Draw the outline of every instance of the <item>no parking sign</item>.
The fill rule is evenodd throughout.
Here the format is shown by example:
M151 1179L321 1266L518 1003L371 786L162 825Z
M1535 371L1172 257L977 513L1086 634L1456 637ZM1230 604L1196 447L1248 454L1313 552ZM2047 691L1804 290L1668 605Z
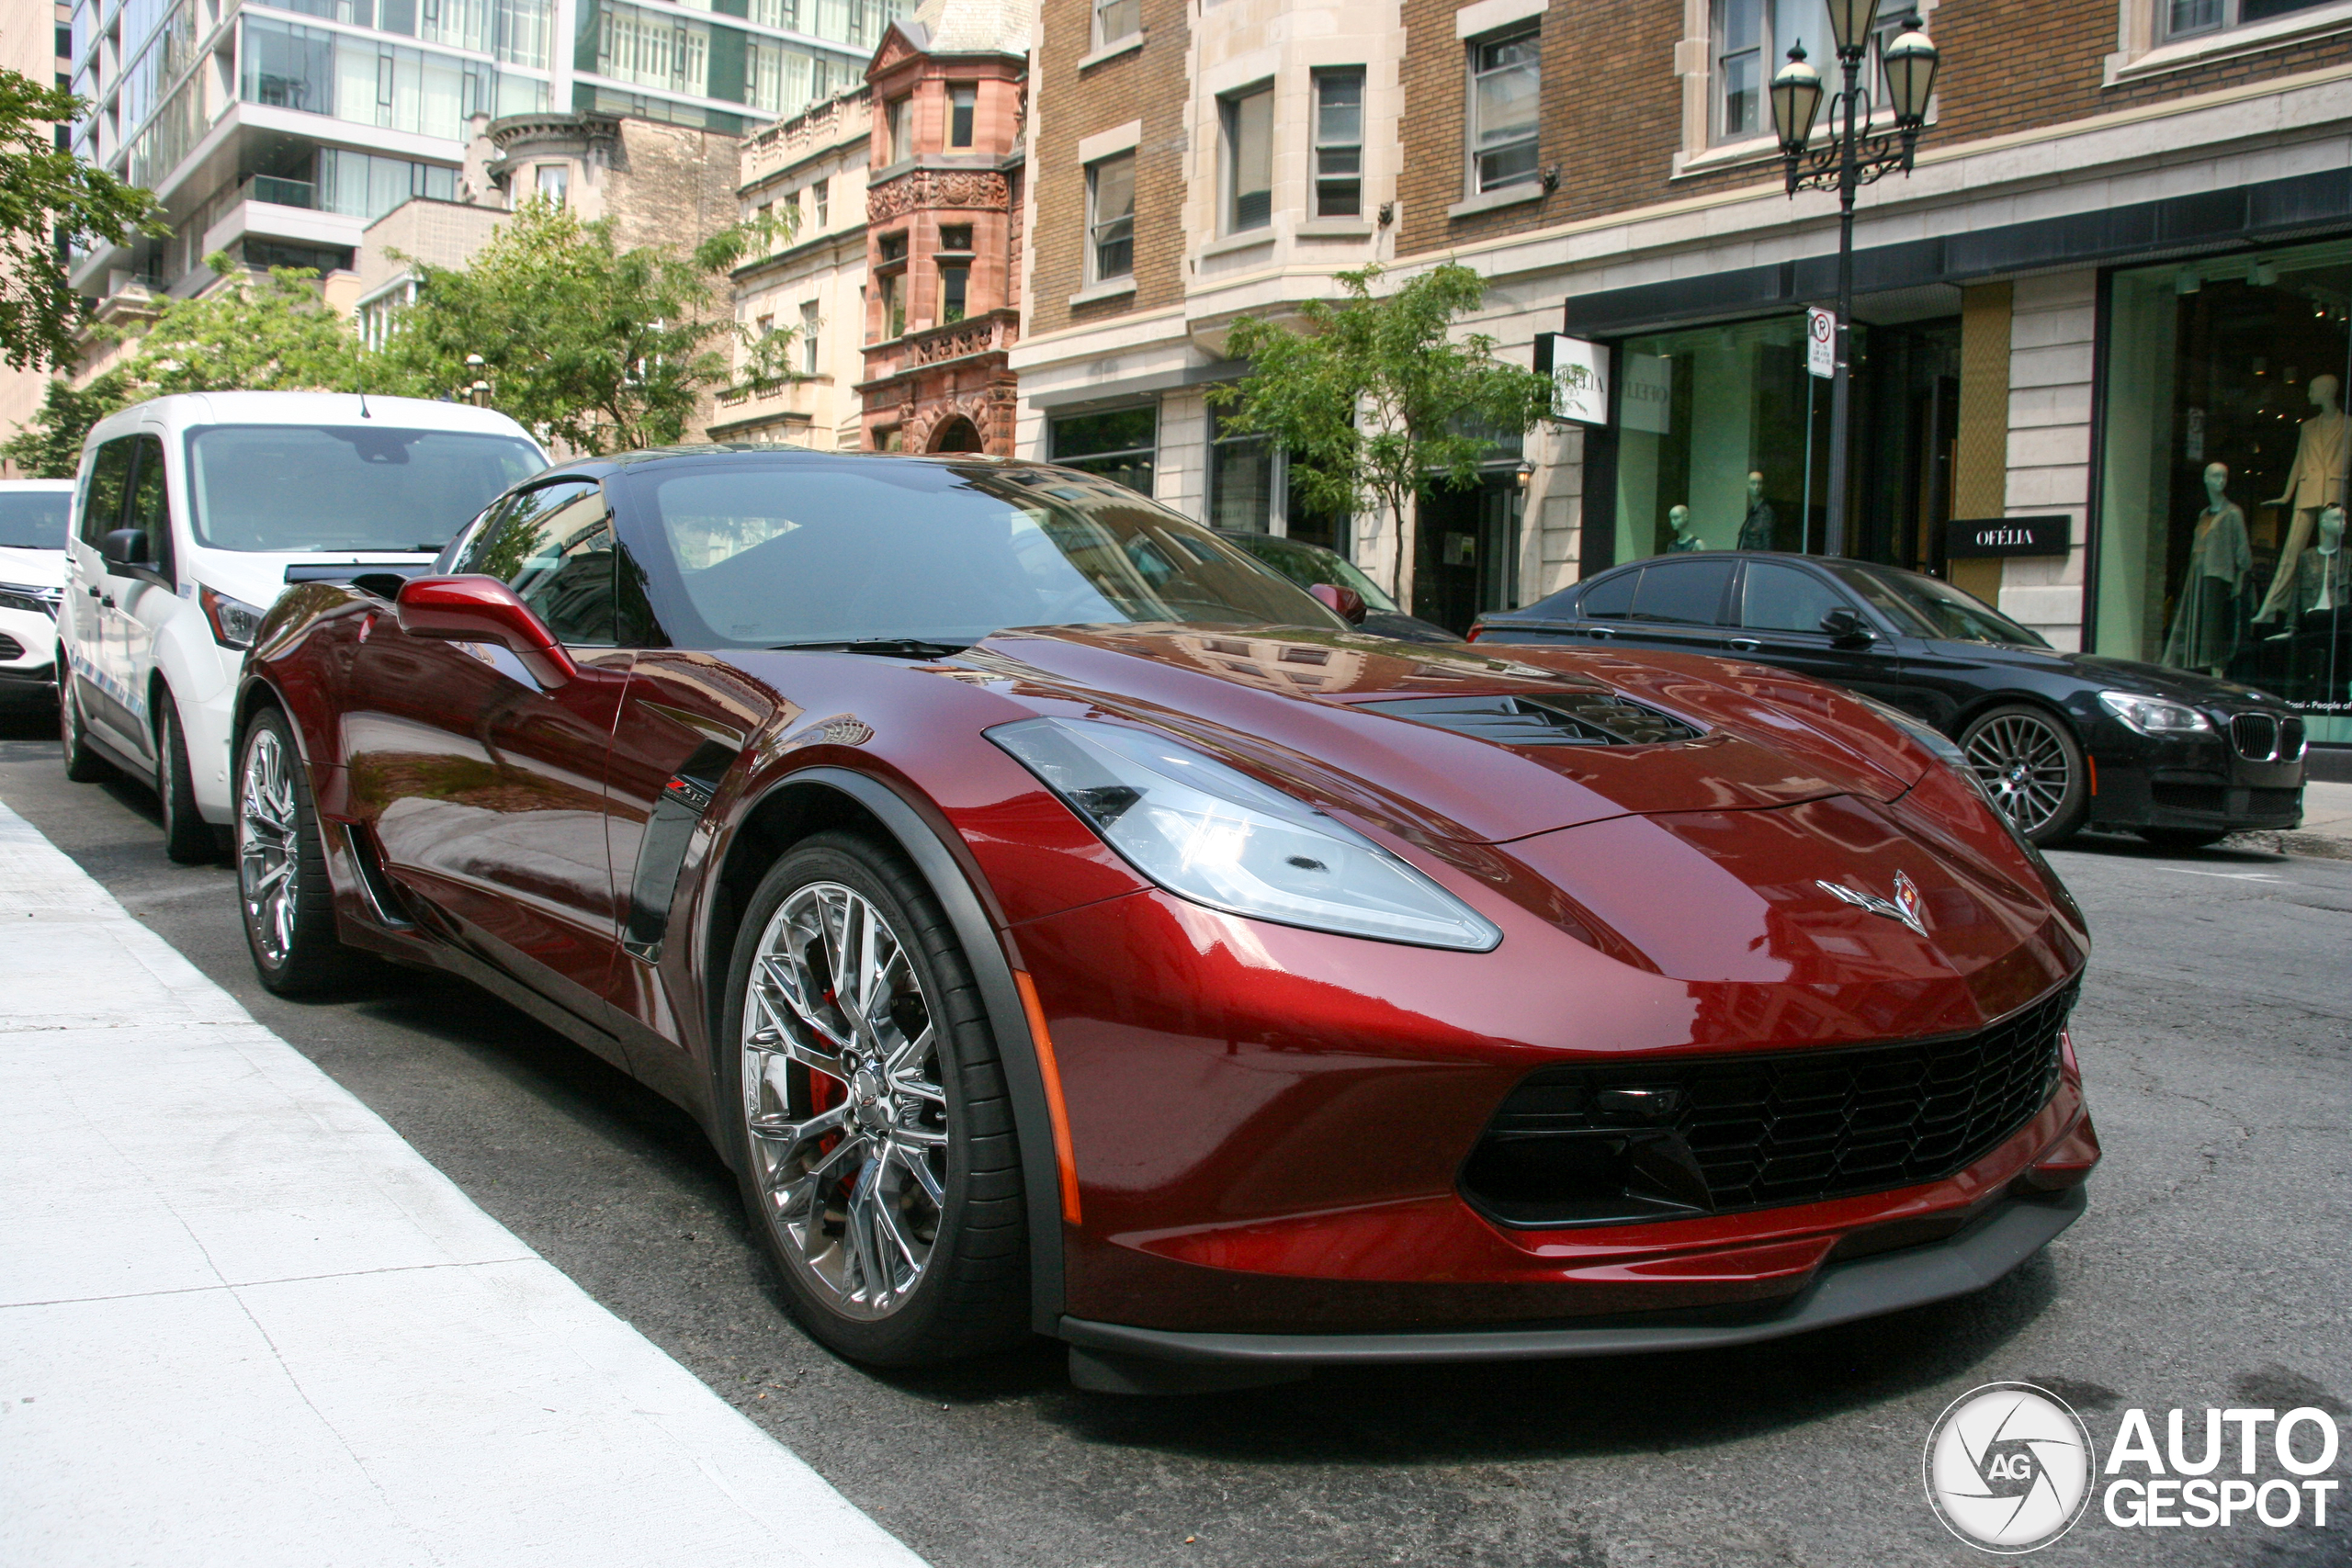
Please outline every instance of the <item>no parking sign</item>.
M1813 377L1834 378L1835 369L1837 320L1833 311L1818 307L1809 307L1807 312L1807 370Z

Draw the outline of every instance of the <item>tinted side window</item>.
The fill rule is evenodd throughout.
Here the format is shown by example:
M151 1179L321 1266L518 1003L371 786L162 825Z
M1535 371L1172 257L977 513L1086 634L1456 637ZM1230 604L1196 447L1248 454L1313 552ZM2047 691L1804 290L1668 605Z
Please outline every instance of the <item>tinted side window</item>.
M129 509L122 526L141 530L147 537L147 560L168 577L172 575L173 558L171 519L164 450L160 439L151 434L135 437L137 460Z
M1652 564L1645 568L1632 610L1632 618L1645 621L1705 625L1717 624L1734 565L1731 560L1691 560Z
M1633 570L1600 579L1586 590L1579 603L1581 613L1588 617L1621 618L1630 615L1636 588L1645 569L1637 568Z
M523 558L504 576L511 588L541 618L559 639L571 645L612 646L616 639L615 541L609 515L600 492L592 488L565 505L509 525L507 536L515 539Z
M1835 608L1850 608L1849 602L1830 586L1801 569L1762 561L1749 562L1742 591L1741 625L1747 628L1820 633L1822 618Z
M130 480L132 456L137 438L126 436L106 442L97 449L89 479L80 500L80 538L95 549L107 533L123 525L122 520Z

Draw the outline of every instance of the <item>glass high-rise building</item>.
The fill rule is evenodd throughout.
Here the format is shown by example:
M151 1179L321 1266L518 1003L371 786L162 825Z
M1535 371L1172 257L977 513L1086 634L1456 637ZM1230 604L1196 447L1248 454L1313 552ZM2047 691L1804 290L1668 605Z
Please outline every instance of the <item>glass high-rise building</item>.
M72 132L77 153L156 192L173 233L77 257L74 280L85 293L105 297L131 283L187 294L204 286L206 255L220 250L251 266L346 267L367 225L412 196L459 200L466 141L487 119L554 108L593 110L732 131L778 118L857 82L888 22L907 10L906 0L705 0L685 4L591 0L83 0L72 10L72 85L91 107Z

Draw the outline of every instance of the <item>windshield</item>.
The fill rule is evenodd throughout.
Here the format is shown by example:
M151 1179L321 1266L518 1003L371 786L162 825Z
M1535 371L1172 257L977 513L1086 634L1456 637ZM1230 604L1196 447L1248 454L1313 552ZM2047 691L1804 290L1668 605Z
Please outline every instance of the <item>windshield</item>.
M1110 623L1281 624L1344 630L1337 616L1285 579L1198 525L1112 482L1062 471L867 458L829 463L736 461L653 470L630 478L636 513L660 529L659 556L650 566L657 610L680 645L774 647L813 642L892 640L965 646L1005 627Z
M1357 567L1336 554L1307 545L1269 536L1229 536L1238 547L1272 566L1303 587L1319 583L1351 589L1361 596L1371 612L1386 614L1397 612L1396 603Z
M1924 637L2035 648L2049 648L2047 641L1969 594L1938 580L1905 570L1842 566L1834 569L1841 579L1906 631Z
M61 489L53 491L22 491L0 490L0 547L62 550L66 547L71 491Z
M194 530L198 542L216 549L255 552L370 551L435 551L496 495L547 466L540 453L525 440L497 434L352 426L214 426L191 433L188 443Z

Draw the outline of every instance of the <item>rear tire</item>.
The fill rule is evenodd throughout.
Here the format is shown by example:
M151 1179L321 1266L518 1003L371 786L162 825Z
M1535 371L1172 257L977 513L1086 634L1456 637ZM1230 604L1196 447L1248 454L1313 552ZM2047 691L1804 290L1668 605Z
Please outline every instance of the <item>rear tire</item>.
M66 777L72 782L85 784L105 783L119 775L118 770L91 748L73 676L60 649L59 667L62 673L60 691L60 723Z
M1022 1337L1027 1319L1027 1236L1019 1148L1005 1077L975 981L944 914L922 879L895 852L856 833L825 832L796 845L763 878L746 907L729 966L718 1054L722 1104L752 1226L784 1277L796 1317L813 1337L846 1358L879 1365L926 1366L997 1349Z
M2159 827L2143 827L2134 830L2144 841L2156 848L2171 851L2194 851L2205 849L2218 843L2229 835L2227 829L2196 829Z
M2039 849L2052 847L2079 831L2088 813L2089 792L2085 754L2068 726L2045 709L2017 703L1996 707L1972 720L1958 742L1988 794L2023 837Z
M287 719L276 707L264 706L248 721L238 749L233 791L239 900L243 923L258 977L266 988L280 996L308 996L334 990L357 977L367 967L364 956L343 945L337 936L332 887L307 775Z
M209 864L217 863L218 845L209 824L203 819L198 806L183 726L175 703L165 692L158 737L158 767L155 787L162 807L165 853L170 860L180 864Z

